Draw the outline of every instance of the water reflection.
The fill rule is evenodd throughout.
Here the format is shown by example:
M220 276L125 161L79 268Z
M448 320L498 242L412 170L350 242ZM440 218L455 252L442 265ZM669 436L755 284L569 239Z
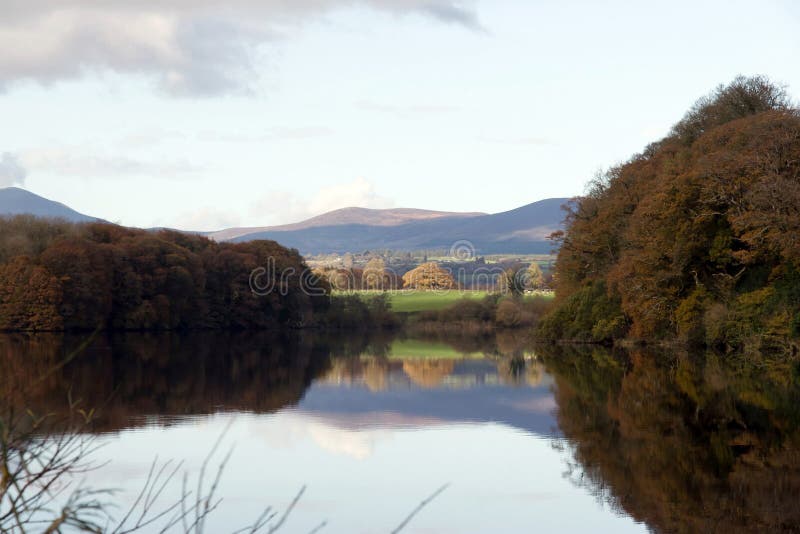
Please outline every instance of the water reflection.
M572 447L576 482L590 489L601 499L659 532L767 532L800 530L800 391L797 362L771 361L765 357L742 358L728 355L641 351L611 353L605 349L578 350L544 348L543 355L555 379L555 399L558 406L558 425Z
M546 435L552 430L550 381L532 351L517 350L507 355L487 349L487 345L456 349L446 344L380 337L280 336L263 333L197 333L189 335L163 334L127 334L100 336L80 351L80 356L61 364L86 338L51 334L0 336L0 351L6 355L1 364L6 397L41 414L60 410L68 393L99 413L92 428L100 432L134 427L138 421L173 420L181 417L231 411L266 413L300 404L302 411L326 413L391 412L399 416L440 418L444 420L508 422ZM542 415L541 423L522 422L527 412ZM11 394L11 385L27 384Z
M63 360L84 342L86 337L51 334L0 336L0 353L4 354L0 369L4 378L0 383L4 396L39 413L55 412L63 408L67 394L98 411L93 427L98 431L117 430L129 427L144 416L162 416L166 418L212 413L222 410L269 412L298 402L311 382L327 370L330 362L325 340L313 340L296 336L283 337L262 333L219 334L215 333L195 333L191 335L172 335L124 334L98 337L65 365Z
M514 373L508 357L470 357L463 359L456 352L451 359L398 359L366 355L356 358L334 359L331 370L321 377L308 392L298 408L301 412L315 415L341 427L354 429L387 426L397 427L439 423L499 423L542 436L556 436L553 416L554 404L550 387L551 381L533 355L521 363L522 372Z
M226 531L243 517L256 517L264 503L280 504L304 483L310 486L293 517L298 531L309 531L324 518L330 520L329 532L388 532L425 496L448 481L453 484L408 531L421 528L446 532L485 532L500 524L507 532L524 531L533 523L564 525L557 515L538 518L555 502L580 508L595 522L633 524L601 510L591 498L561 477L563 454L552 448L554 426L551 381L533 352L520 348L501 355L489 339L473 346L401 339L310 336L283 338L240 333L228 335L154 336L132 335L98 337L76 358L47 375L82 339L53 336L9 336L1 338L3 376L38 385L16 389L6 380L3 391L15 393L17 406L31 406L38 412L59 410L67 394L101 410L92 427L103 447L96 460L109 464L91 476L95 487L124 487L122 508L134 496L153 457L184 459L195 473L217 436L226 431L226 445L237 444L226 470L227 479L236 482L219 490L231 504L215 513L208 530ZM35 354L36 365L26 365Z
M553 530L612 531L649 529L660 532L794 530L800 529L800 388L797 363L678 352L611 351L603 348L530 347L511 336L472 340L414 340L386 337L289 336L199 333L186 336L133 334L98 337L72 361L59 365L83 339L53 335L0 336L0 387L5 409L29 407L41 413L60 409L68 392L100 410L92 430L102 434L111 467L97 475L96 484L127 479L135 488L138 474L156 454L198 461L225 425L239 448L229 467L232 484L225 488L233 505L216 518L218 528L245 512L257 513L255 501L277 502L305 482L315 489L297 509L298 528L329 518L331 532L383 532L431 489L451 481L452 487L415 524L420 531L463 532Z

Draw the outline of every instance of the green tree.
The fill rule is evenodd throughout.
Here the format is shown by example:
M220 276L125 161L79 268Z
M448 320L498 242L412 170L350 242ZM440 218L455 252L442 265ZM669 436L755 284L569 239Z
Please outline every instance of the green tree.
M513 295L522 295L527 291L531 291L542 288L544 284L544 276L541 269L537 263L533 262L529 267L510 268L503 271L498 278L498 288L501 293L509 293Z

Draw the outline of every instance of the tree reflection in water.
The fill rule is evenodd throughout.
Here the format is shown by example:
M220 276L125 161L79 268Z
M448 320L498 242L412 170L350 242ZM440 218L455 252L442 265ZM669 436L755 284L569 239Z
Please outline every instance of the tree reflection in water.
M207 518L221 502L216 490L228 457L216 458L222 437L211 449L190 490L188 473L184 474L180 496L165 503L159 499L166 487L180 483L181 462L154 460L144 484L131 507L118 518L113 517L115 491L82 486L79 478L98 467L90 460L96 448L93 433L136 426L152 413L167 416L191 413L209 413L225 405L232 409L248 407L269 410L297 401L317 371L313 366L320 361L313 346L289 339L211 335L175 336L128 336L76 338L48 335L12 335L0 337L0 496L0 532L62 532L65 528L78 531L126 533L152 529L202 533ZM303 489L281 514L269 507L243 530L250 532L276 532L302 496ZM214 469L210 462L220 462Z
M392 357L392 338L355 336L342 337L196 333L189 336L132 334L98 337L79 357L63 366L58 365L82 340L62 335L0 336L0 394L3 419L27 409L39 414L59 412L69 397L97 411L83 430L91 433L121 430L154 421L167 425L174 418L225 411L270 412L299 403L312 383L361 384L373 394L391 388L399 376L405 376L404 388L467 387L465 376L453 372L467 353L494 359L497 383L520 387L539 386L546 374L552 375L557 421L574 460L568 476L617 510L660 532L731 531L795 531L800 529L800 393L797 363L720 355L578 347L530 346L510 336L452 341L451 356L432 358ZM489 383L484 374L477 383Z
M682 352L612 351L602 348L583 349L547 347L542 352L549 371L554 375L559 427L571 444L578 469L576 482L589 488L608 503L659 532L711 532L796 531L800 529L800 389L796 364L766 359L743 361L735 357Z

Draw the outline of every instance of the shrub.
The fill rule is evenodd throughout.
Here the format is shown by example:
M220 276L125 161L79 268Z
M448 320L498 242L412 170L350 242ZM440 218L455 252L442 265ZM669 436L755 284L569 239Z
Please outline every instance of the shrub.
M522 320L522 311L519 303L515 299L507 298L499 302L496 312L495 319L498 326L509 328L519 326Z
M539 324L537 335L541 338L547 340L566 340L590 342L607 342L626 333L629 325L620 307L619 300L609 296L603 282L588 284L556 305L552 313L545 316Z

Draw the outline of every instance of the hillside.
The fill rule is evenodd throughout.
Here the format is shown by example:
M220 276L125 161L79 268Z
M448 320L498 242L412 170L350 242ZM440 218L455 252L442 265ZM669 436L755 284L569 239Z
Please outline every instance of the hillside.
M551 253L553 246L546 236L560 229L564 214L561 208L569 199L555 198L540 201L502 213L451 212L404 208L389 209L345 208L329 212L297 223L270 227L233 228L202 234L216 241L244 242L262 239L273 240L306 254L357 252L374 249L410 250L431 249L448 249L456 242L469 241L480 254L504 253L541 254ZM39 217L59 218L72 222L88 222L100 220L80 213L60 203L49 200L19 188L0 189L0 215L32 214Z
M50 200L20 188L9 187L0 189L0 215L14 215L29 214L39 217L58 218L73 222L93 222L99 219L78 212L58 202Z
M475 213L448 212L405 208L383 209L374 209L355 207L348 207L325 213L297 223L267 227L254 227L232 228L208 233L207 236L218 241L224 241L251 234L282 231L283 232L304 230L311 228L344 225L395 226L415 221L435 219L449 217L459 218L480 216L484 213Z
M312 254L342 252L354 252L373 249L412 250L442 248L449 249L454 243L465 240L473 244L477 252L482 254L499 253L549 253L553 247L547 236L560 228L563 212L561 207L569 199L555 198L540 201L506 212L491 215L453 214L389 225L354 223L330 224L288 229L275 228L265 231L243 234L231 239L238 242L259 239L269 239L277 241L286 246L298 249L302 254Z

